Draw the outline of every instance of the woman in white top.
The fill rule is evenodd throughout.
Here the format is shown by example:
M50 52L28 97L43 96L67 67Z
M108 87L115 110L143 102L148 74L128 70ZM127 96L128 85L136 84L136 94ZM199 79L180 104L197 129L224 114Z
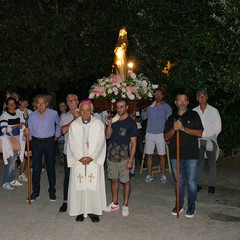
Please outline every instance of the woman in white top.
M19 107L16 111L26 122L28 118L32 111L31 110L27 108L29 104L29 101L25 98L20 98L19 103ZM19 180L22 181L29 181L24 173L25 169L26 169L26 165L27 161L25 157L24 156L24 152L26 151L23 151L21 155L19 156L20 160L20 167ZM24 149L25 149L26 141L22 141L22 138L21 141L21 147ZM23 133L23 129L20 130L21 134L20 134L22 137Z

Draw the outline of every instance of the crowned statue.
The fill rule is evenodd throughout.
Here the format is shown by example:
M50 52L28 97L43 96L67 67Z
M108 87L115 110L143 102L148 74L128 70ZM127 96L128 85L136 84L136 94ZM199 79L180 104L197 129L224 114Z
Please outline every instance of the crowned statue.
M114 67L116 71L116 73L124 82L127 78L127 74L128 70L127 65L127 60L126 53L128 44L127 35L127 31L125 27L124 27L119 30L119 35L114 51Z

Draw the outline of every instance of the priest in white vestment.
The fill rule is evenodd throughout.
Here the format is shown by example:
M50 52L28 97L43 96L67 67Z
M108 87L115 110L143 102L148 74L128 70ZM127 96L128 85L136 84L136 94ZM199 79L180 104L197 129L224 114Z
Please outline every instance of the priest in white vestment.
M77 216L76 221L82 222L88 216L91 218L92 222L100 222L99 215L102 215L102 211L106 210L106 196L105 187L104 164L106 153L106 145L104 124L99 120L92 116L93 108L92 103L88 100L83 100L80 104L79 108L80 112L80 117L73 122L71 124L69 128L69 138L67 148L67 157L68 167L70 167L70 174L68 196L68 212L70 216Z

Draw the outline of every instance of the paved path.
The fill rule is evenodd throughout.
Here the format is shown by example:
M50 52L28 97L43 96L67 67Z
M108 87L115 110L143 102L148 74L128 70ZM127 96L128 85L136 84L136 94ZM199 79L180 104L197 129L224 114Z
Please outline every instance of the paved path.
M99 223L95 224L88 219L81 223L77 223L74 217L70 217L67 213L59 213L58 211L62 201L62 190L63 166L57 166L57 202L49 202L47 190L48 186L46 172L42 173L40 198L29 206L26 201L27 193L27 184L10 191L0 188L0 240L88 240L92 239L101 240L116 240L120 239L133 240L156 240L161 239L166 240L170 239L199 240L225 240L229 239L236 240L240 240L240 199L239 170L231 169L219 169L218 182L215 195L211 195L207 193L207 186L203 185L203 189L198 195L196 216L192 219L185 218L184 214L181 214L179 219L171 215L171 211L174 205L174 193L172 177L168 174L169 184L162 184L158 181L157 173L155 180L147 185L143 180L146 173L139 175L138 173L132 181L132 192L130 202L130 215L125 218L121 216L121 211L110 213L104 213ZM108 180L106 180L107 198L109 204L110 198L110 185ZM2 163L0 166L0 176L2 180L3 168ZM122 196L122 187L120 190L120 196ZM120 198L120 203L122 203L122 198Z

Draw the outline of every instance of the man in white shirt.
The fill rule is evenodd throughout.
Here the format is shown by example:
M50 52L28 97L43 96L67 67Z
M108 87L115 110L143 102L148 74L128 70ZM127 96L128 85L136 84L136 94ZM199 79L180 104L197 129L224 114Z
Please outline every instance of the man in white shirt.
M215 191L215 185L217 172L217 168L216 163L219 153L219 147L217 143L217 138L222 129L221 118L217 109L213 107L207 103L208 97L206 90L199 90L197 93L197 101L199 102L199 106L193 109L198 113L201 119L204 129L203 133L202 138L199 139L200 143L199 163L198 168L198 191L202 189L202 184L205 156L207 157L209 168L208 193L213 194Z
M79 110L78 107L79 103L78 96L74 94L68 94L66 98L67 104L70 110L66 113L61 115L60 117L60 121L61 131L64 136L65 143L64 144L64 172L63 191L63 203L60 208L58 212L65 212L67 211L68 193L69 179L70 169L67 164L67 152L68 132L71 123L80 116Z

